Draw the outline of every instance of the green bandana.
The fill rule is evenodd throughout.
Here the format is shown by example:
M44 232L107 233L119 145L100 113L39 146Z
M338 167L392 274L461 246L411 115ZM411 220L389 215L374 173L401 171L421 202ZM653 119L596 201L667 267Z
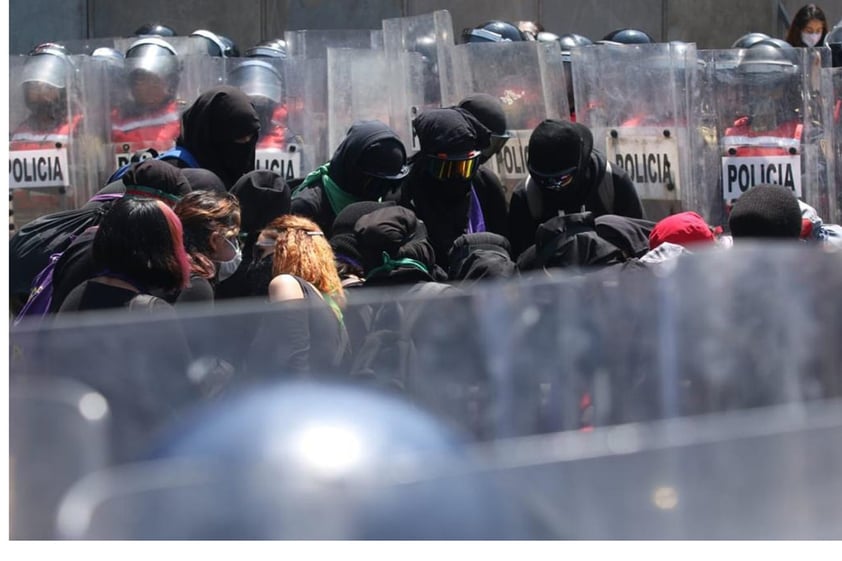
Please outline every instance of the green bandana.
M372 278L380 274L387 274L400 267L407 267L421 271L430 276L428 268L422 263L416 260L408 258L403 258L395 260L391 258L387 252L382 252L383 264L380 266L371 270L366 276L368 278Z
M347 206L358 201L359 199L342 190L328 175L329 167L329 163L325 163L307 175L302 183L293 193L293 197L306 187L320 180L321 181L334 214L337 215Z

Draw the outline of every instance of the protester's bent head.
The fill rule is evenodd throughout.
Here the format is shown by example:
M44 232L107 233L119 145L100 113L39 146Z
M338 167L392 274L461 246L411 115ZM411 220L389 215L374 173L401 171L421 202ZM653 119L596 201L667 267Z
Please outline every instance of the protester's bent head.
M781 186L761 184L751 188L740 197L735 204L730 214L728 222L733 238L762 238L785 239L799 239L802 227L802 220L801 211L797 198L789 189Z

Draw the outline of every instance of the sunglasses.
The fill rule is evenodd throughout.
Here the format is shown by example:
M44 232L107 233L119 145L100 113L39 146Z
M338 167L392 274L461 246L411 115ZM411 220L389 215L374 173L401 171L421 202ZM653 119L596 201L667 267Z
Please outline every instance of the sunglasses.
M530 172L530 175L533 181L541 187L546 189L559 190L569 186L573 182L578 168L574 166L551 175L546 175L538 174L534 172Z
M449 157L445 154L431 155L427 156L429 173L438 180L467 180L473 177L479 165L480 151L473 151L467 154L458 156L450 156L454 159L446 159Z

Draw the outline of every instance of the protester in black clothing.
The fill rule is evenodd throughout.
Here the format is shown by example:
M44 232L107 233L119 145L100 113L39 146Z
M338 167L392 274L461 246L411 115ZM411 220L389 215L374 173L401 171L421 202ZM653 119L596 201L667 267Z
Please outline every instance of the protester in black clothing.
M230 277L239 267L242 256L238 239L240 228L240 206L236 197L226 192L221 193L210 191L193 191L181 199L173 209L181 221L184 233L184 245L190 259L190 283L179 294L176 302L214 302L214 284Z
M349 357L348 336L344 326L342 309L345 303L345 296L335 267L333 254L326 239L315 223L304 217L287 215L274 220L266 229L276 235L273 259L273 276L268 287L268 299L273 305L273 312L263 317L247 359L247 369L250 376L329 376L341 373Z
M400 204L414 211L427 227L429 239L435 251L437 264L446 270L449 250L455 239L465 233L488 231L505 234L506 202L504 192L496 185L475 181L482 150L489 146L491 131L469 112L460 108L445 108L425 111L412 122L420 143L420 152L411 158L411 171L401 188Z
M563 212L567 214L589 211L596 217L606 214L613 214L635 218L643 218L642 205L634 185L622 168L610 165L598 151L594 150L592 133L586 126L576 123L546 119L532 133L527 150L527 168L530 176L513 191L509 211L509 232L513 255L516 257L535 242L535 234L539 225Z
M397 188L397 182L407 176L406 152L403 144L395 132L380 121L356 121L349 129L345 138L334 153L330 161L309 174L294 192L291 205L292 214L308 217L316 223L329 238L335 217L349 204L363 200L378 201L388 192Z
M509 241L505 237L489 232L480 232L460 236L454 243L449 256L450 269L447 276L450 281L458 281L465 287L481 279L508 278L517 274L516 265L511 258Z
M281 175L271 170L254 170L242 176L232 188L230 193L237 197L240 203L241 215L241 230L242 261L234 274L217 285L215 293L216 299L248 297L266 297L268 284L272 277L271 250L274 246L274 236L271 240L272 245L268 248L259 247L261 231L273 220L289 213L290 209L290 188ZM268 251L268 262L260 264L262 254ZM263 280L258 280L251 278L255 274Z
M462 108L474 115L491 132L489 146L481 150L480 163L484 164L499 153L512 136L508 129L506 115L502 103L498 98L485 93L478 93L468 96L458 103L458 107ZM472 181L480 192L492 193L497 192L503 193L505 198L506 189L497 174L488 166L481 165ZM503 212L490 212L486 220L486 230L508 237L508 204L506 204ZM499 198L493 201L499 205Z
M188 182L192 191L207 191L226 192L226 186L219 177L213 172L207 169L201 168L184 168L181 170L183 175Z
M362 263L362 257L355 231L356 222L363 216L378 209L395 206L395 201L361 201L346 206L337 216L334 222L329 242L333 250L338 272L344 288L362 286L364 281L365 273Z
M94 238L92 248L94 261L98 274L71 290L57 313L115 308L151 310L171 308L165 300L150 295L152 290L170 292L182 289L187 285L189 277L189 263L183 244L183 234L179 219L167 205L159 200L124 197L117 202L105 217Z
M145 160L132 165L123 177L104 187L98 194L107 193L131 197L157 199L172 207L181 197L190 192L190 186L183 175L183 171L160 160ZM93 256L92 246L98 227L95 226L80 234L61 255L53 272L52 282L53 292L49 312L56 313L71 290L97 273L98 269ZM102 212L108 212L115 201L102 201L92 200L84 206Z
M195 159L200 167L213 171L229 190L242 175L254 169L255 153L260 127L259 117L248 96L236 87L223 85L214 87L202 93L182 115L181 133L176 142L176 147L188 151ZM183 166L182 160L171 160L175 165Z

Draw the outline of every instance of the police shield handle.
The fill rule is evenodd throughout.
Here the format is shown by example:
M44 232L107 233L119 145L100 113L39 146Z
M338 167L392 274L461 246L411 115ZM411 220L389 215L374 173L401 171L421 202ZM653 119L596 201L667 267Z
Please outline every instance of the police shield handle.
M9 151L9 188L21 188L70 187L69 177L68 154L67 148Z
M786 156L742 157L722 157L722 174L723 196L726 201L738 198L751 187L760 184L771 184L784 186L792 190L796 197L802 198L801 159L799 155Z

